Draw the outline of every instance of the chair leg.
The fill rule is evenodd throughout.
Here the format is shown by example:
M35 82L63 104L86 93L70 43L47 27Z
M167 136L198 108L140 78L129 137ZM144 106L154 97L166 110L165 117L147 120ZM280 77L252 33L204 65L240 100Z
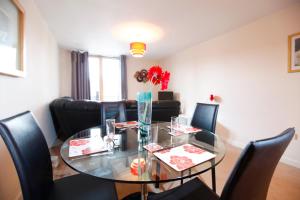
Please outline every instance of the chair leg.
M160 185L159 183L160 177L159 179L160 169L160 164L157 163L156 166L156 174L158 174L156 177L155 188L158 189Z
M215 168L214 166L211 170L212 180L212 188L215 193L216 191L216 175Z

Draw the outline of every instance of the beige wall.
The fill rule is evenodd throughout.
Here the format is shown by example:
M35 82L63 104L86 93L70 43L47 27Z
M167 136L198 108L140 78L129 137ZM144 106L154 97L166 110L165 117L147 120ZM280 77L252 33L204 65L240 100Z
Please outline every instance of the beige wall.
M67 96L71 96L71 77L72 73L71 66L71 51L63 48L59 48L59 61L60 87L59 97Z
M190 48L164 59L161 63L171 68L171 80L170 85L173 90L180 93L180 99L183 105L183 111L191 117L196 102L207 102L211 93L221 97L217 131L224 138L237 146L243 147L248 141L272 136L289 127L295 127L298 134L300 130L300 73L287 73L287 41L288 35L300 31L300 3L289 8L258 20L252 23L213 39ZM284 156L283 161L300 168L300 140L293 140Z
M148 83L138 82L137 81L134 77L135 72L140 70L143 69L150 69L148 68L152 66L158 64L158 62L154 60L143 58L134 58L128 55L127 60L127 72L128 92L128 99L133 100L137 99L136 98L137 92L142 91L152 90L153 94L153 99L157 101L157 94L159 87L157 86L154 87Z
M35 115L45 135L48 145L52 145L56 137L49 111L49 103L59 95L59 80L58 57L58 49L56 41L50 32L45 22L41 16L36 6L32 0L19 0L25 10L25 56L26 78L16 78L0 75L0 119L2 119L27 110L31 110ZM14 168L6 148L1 138L0 145L0 167L1 171L0 176L0 200L11 200L16 199L19 194L18 189L19 188Z

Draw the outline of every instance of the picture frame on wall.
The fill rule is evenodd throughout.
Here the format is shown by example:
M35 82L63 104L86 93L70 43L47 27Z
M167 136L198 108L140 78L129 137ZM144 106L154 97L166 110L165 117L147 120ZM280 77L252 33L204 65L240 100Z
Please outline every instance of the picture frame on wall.
M289 73L296 72L300 72L300 32L293 34L288 36L288 71Z
M0 75L7 75L17 77L24 77L24 51L24 10L18 1L19 0L1 0L0 3Z

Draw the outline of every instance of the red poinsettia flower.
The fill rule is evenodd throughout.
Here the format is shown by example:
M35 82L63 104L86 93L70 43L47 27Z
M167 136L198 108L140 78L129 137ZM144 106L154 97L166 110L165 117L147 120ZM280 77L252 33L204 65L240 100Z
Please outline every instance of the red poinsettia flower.
M159 66L152 66L148 71L148 75L147 75L149 80L155 85L160 84L162 79L163 72L161 67Z
M168 85L170 77L170 72L166 71L163 73L163 74L161 82L161 90L166 90L168 87Z

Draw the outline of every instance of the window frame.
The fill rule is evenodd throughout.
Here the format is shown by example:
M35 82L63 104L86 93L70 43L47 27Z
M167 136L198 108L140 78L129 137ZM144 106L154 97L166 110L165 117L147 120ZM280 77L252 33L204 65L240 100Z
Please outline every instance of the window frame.
M99 100L95 100L98 101L104 101L104 89L103 84L104 86L103 80L103 76L102 71L103 73L103 66L102 61L103 57L105 59L115 59L121 61L120 57L114 57L104 56L92 54L93 55L89 55L89 59L91 56L91 58L95 58L99 59L99 73L100 71L99 78L99 91L100 89L99 96ZM121 90L121 95L122 93L122 82L120 86ZM115 101L119 101L121 100L117 100ZM121 69L121 64L120 67ZM122 77L122 74L121 75Z

